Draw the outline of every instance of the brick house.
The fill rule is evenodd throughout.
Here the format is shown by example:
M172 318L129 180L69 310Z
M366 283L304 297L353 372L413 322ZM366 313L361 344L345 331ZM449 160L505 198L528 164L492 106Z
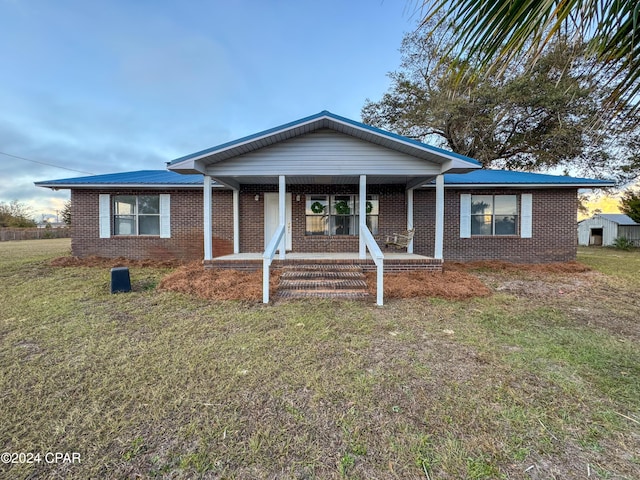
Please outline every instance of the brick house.
M411 268L441 269L443 260L456 261L499 259L516 262L566 261L576 258L576 237L577 189L612 186L612 182L572 177L483 169L478 161L323 111L306 118L174 160L166 170L130 172L38 182L37 186L71 190L72 210L72 254L81 257L89 256L197 260L219 267L264 268L266 279L271 262L291 262L332 256L331 261L356 262L378 271L379 283L383 272ZM380 249L387 235L414 229L415 235L399 257L396 250Z

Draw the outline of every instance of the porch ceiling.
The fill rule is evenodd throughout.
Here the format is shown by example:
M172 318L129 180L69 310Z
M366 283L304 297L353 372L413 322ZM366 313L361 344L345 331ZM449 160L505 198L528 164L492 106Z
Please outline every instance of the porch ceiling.
M291 185L355 185L359 184L359 176L353 175L294 175L290 176L286 176L286 184ZM411 176L371 175L367 175L367 184L375 185L387 184L404 185L408 187L414 187L415 182L420 185L425 184L434 179L436 175L415 177ZM236 176L226 177L213 177L215 181L224 185L248 184L263 185L277 185L279 181L278 176Z

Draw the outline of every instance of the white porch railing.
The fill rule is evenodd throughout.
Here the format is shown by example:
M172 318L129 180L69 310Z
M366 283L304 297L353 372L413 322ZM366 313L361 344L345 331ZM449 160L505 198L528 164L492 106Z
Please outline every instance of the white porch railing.
M360 224L359 228L361 237L364 238L365 244L371 255L377 268L376 283L376 302L379 307L383 305L383 287L384 256L380 248L377 244L372 234L366 225L367 224Z
M263 255L263 303L269 303L270 272L270 266L277 250L283 238L286 229L284 225L279 225L267 246ZM282 249L286 248L283 244Z

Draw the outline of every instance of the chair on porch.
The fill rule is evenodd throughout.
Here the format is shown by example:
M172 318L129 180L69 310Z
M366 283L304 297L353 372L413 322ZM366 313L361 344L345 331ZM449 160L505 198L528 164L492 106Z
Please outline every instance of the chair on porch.
M385 247L391 246L398 249L405 249L409 244L413 238L415 232L415 228L408 230L403 234L394 233L390 235L386 235L384 245L385 243Z

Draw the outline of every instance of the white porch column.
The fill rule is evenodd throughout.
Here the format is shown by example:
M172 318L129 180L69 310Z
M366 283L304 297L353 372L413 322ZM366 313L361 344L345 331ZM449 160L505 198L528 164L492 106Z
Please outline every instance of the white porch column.
M239 190L234 188L233 193L233 224L234 246L234 254L240 253L240 240L239 203Z
M203 199L204 199L203 217L204 249L204 261L212 260L212 178L208 175L204 175Z
M434 258L439 259L443 259L443 246L444 224L444 176L441 174L436 176L436 204L435 227L435 239Z
M406 191L407 199L407 230L410 230L414 228L414 189L410 189ZM407 248L407 253L413 253L413 247L414 243L412 238L410 242L408 243Z
M359 190L359 235L359 259L366 259L366 246L364 238L361 233L366 225L366 175L360 175Z
M286 221L286 183L284 175L280 175L279 178L279 228L285 227ZM286 243L286 231L284 236L283 234L279 249L279 257L282 261L285 259Z

